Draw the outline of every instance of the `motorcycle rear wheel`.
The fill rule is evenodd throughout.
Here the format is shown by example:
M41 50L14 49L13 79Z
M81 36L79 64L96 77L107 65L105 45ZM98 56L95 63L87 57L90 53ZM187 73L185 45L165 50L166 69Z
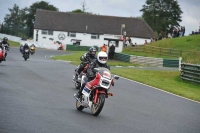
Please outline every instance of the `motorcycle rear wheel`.
M82 111L84 108L78 100L76 100L76 106L77 110Z
M101 111L103 108L105 101L105 95L104 94L100 94L98 98L98 100L96 104L93 103L91 109L93 115L95 116L99 115Z

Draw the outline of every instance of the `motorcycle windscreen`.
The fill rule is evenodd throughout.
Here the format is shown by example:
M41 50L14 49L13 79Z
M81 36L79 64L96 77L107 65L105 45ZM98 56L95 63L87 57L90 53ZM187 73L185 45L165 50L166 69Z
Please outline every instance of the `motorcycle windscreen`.
M106 71L105 72L104 70L102 75L104 78L111 79L111 75L110 72Z

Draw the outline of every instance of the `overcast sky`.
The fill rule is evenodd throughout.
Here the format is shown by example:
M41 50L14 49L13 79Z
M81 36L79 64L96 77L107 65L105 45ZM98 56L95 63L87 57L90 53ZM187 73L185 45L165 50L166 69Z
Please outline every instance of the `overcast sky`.
M128 17L138 17L142 15L142 12L138 11L143 7L141 6L145 4L146 0L85 0L86 6L87 12L90 12L101 15L115 16ZM186 35L188 35L193 31L195 31L199 29L200 23L200 0L178 0L178 2L183 12L182 17L182 21L180 24L181 26L185 26L186 30ZM0 13L0 22L2 23L4 19L5 15L10 13L8 9L9 8L13 8L14 4L17 4L20 8L29 7L34 3L40 1L38 0L0 0L2 5L1 4ZM82 4L84 0L44 0L47 2L53 5L59 9L59 11L63 12L70 11L77 9L82 9Z

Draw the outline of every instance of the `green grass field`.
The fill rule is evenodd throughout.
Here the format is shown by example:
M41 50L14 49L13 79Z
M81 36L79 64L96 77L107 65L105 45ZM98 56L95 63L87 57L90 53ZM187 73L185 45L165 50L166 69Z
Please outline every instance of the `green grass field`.
M123 77L149 85L160 89L163 90L176 94L184 97L198 101L200 101L200 85L195 84L190 82L184 81L180 78L180 72L178 71L172 71L164 70L160 71L158 70L144 70L132 68L127 69L121 68L119 69L112 69L111 72L115 74L119 75Z
M192 52L183 53L182 60L183 58L183 62L195 64L200 64L200 35L190 35L192 36L187 36L175 38L167 39L160 41L153 42L147 45L152 46L164 48L168 48L182 50L190 51ZM164 56L153 54L140 52L136 52L130 51L130 47L128 47L124 49L122 53L126 54L135 55L151 57L162 58L174 59L178 59L178 57Z

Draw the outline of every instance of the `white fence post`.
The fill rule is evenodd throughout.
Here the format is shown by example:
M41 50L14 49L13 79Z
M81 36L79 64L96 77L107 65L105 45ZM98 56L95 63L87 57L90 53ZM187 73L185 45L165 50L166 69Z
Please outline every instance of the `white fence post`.
M182 57L179 57L179 71L181 71L181 69Z

